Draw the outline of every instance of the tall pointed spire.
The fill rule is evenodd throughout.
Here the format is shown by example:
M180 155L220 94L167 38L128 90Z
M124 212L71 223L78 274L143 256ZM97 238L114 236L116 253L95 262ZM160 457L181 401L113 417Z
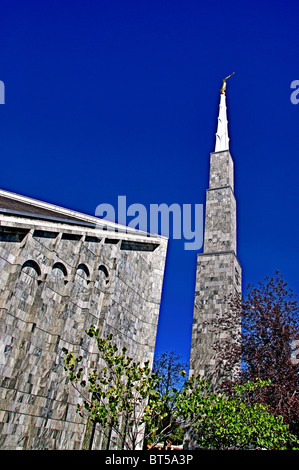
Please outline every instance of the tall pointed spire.
M231 320L229 300L230 295L241 294L242 290L242 269L237 257L237 215L236 198L234 192L234 165L228 146L227 122L225 96L226 83L227 77L223 82L221 93L215 152L210 153L210 168L209 187L206 193L206 202L203 252L197 255L196 281L194 301L194 313L193 320L189 375L199 375L208 380L214 390L220 387L222 380L234 380L240 370L240 363L235 364L223 362L219 354L219 348L233 345L239 338L241 327L241 319L235 320L231 331L227 326Z
M226 80L234 74L234 72L223 80L223 84L220 93L220 102L219 109L218 122L216 136L215 152L224 151L229 150L228 124L227 118L226 103L226 97L225 93L226 87Z

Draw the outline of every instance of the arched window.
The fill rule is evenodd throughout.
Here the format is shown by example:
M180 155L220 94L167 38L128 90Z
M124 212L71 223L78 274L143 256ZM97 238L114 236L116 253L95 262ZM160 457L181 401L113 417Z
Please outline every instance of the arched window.
M67 275L68 275L66 267L60 262L56 262L53 266L50 275L50 280L54 282L58 281L63 280L66 282L67 282Z
M82 263L78 265L75 275L71 296L73 301L78 304L79 301L83 302L87 302L89 298L90 294L90 289L88 289L88 285L90 281L90 273L89 268L84 264Z
M21 270L21 274L24 273L28 276L35 280L40 281L41 279L41 270L38 264L33 260L27 260L22 266Z
M81 264L78 265L75 275L75 280L74 278L75 286L76 284L79 288L79 290L80 290L87 287L90 281L90 273L89 269L86 264L81 263Z
M104 281L106 285L109 283L109 274L107 269L104 265L100 265L98 270L100 275L102 274L100 273L103 273Z
M38 285L41 281L41 270L38 264L33 260L28 260L22 265L18 279L15 287L14 296L20 300L18 307L20 310L29 311L33 303L36 292ZM24 304L29 304L30 306Z
M89 282L90 278L90 272L87 266L86 265L81 263L81 264L78 265L77 269L76 274L84 279L88 282Z
M107 269L104 265L100 265L98 269L98 270L95 281L95 287L100 289L102 290L106 289L105 288L109 283L109 273Z
M97 271L94 284L94 311L96 311L99 319L99 323L102 324L107 315L110 302L110 294L109 281L110 283L109 272L105 265L100 265Z

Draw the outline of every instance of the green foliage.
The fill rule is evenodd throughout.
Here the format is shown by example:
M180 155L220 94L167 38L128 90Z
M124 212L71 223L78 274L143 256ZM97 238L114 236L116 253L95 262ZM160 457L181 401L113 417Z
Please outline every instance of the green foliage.
M84 402L77 405L77 411L82 417L86 411L95 423L100 423L102 432L109 438L112 429L119 439L122 448L134 450L144 438L153 444L169 439L174 441L182 439L183 430L191 428L196 432L198 447L221 449L281 449L299 448L299 441L289 430L282 417L272 415L265 404L259 403L259 395L262 389L270 385L270 381L259 379L235 386L231 395L209 393L209 383L195 376L186 381L181 389L167 389L163 395L157 391L161 377L152 372L148 362L143 365L127 356L125 347L120 352L112 342L112 336L102 339L98 330L92 326L86 333L97 341L97 345L102 359L102 366L98 372L95 368L87 376L81 366L82 358L64 349L65 368L73 385L80 393ZM183 370L180 375L186 375Z
M99 423L103 432L108 437L111 429L120 437L122 448L134 449L143 438L141 431L143 426L147 424L149 428L149 434L154 435L156 431L153 423L157 417L163 417L163 403L159 398L156 389L159 378L151 372L148 361L142 367L139 362L134 362L132 358L128 357L124 347L119 354L117 347L112 342L112 334L105 339L100 338L100 332L92 326L86 333L97 341L97 345L102 359L103 365L99 371L95 369L90 372L87 378L83 378L83 368L79 367L82 360L81 356L77 357L71 352L63 348L66 371L67 370L72 383L84 399L83 404L77 404L77 412L84 417L84 409L88 411L94 422Z
M178 413L182 420L190 425L197 433L197 442L200 447L220 449L257 449L280 450L299 447L299 440L289 432L289 426L283 423L283 418L274 416L268 412L267 406L253 401L254 397L262 387L269 385L270 381L263 381L259 379L254 382L248 382L242 385L235 386L235 395L227 396L223 394L207 394L208 384L193 376L187 384L183 393L176 396Z

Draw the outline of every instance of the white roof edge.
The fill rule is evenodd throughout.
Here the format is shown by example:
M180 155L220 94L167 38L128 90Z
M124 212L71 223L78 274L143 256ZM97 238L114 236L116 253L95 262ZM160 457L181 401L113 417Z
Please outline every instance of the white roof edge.
M93 224L97 225L100 230L104 227L110 228L113 231L117 229L125 233L138 236L151 238L168 240L168 238L164 236L157 234L153 234L129 227L103 219L102 219L79 212L61 207L50 203L48 203L32 198L8 191L0 189L0 196L7 197L31 205L56 212L61 215L71 216L85 221ZM67 224L67 220L63 223ZM108 230L106 233L109 234Z
M117 239L124 241L138 242L148 244L163 244L168 242L168 238L149 234L150 235L134 234L127 232L111 231L100 228L91 228L86 226L82 226L63 223L63 228L61 227L61 223L53 221L28 218L23 215L20 222L20 216L12 215L0 214L0 227L3 226L8 225L12 227L22 227L26 229L30 228L34 230L55 231L59 232L60 231L70 232L76 234L81 234L83 233L89 236L93 236L101 238Z

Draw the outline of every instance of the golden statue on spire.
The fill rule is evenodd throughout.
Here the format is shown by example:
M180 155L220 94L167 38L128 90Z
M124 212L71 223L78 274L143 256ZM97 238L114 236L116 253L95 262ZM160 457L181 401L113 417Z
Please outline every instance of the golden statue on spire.
M233 73L224 79L223 80L222 87L220 91L221 94L225 94L226 87L226 83L227 79L231 77L235 72L233 72Z

